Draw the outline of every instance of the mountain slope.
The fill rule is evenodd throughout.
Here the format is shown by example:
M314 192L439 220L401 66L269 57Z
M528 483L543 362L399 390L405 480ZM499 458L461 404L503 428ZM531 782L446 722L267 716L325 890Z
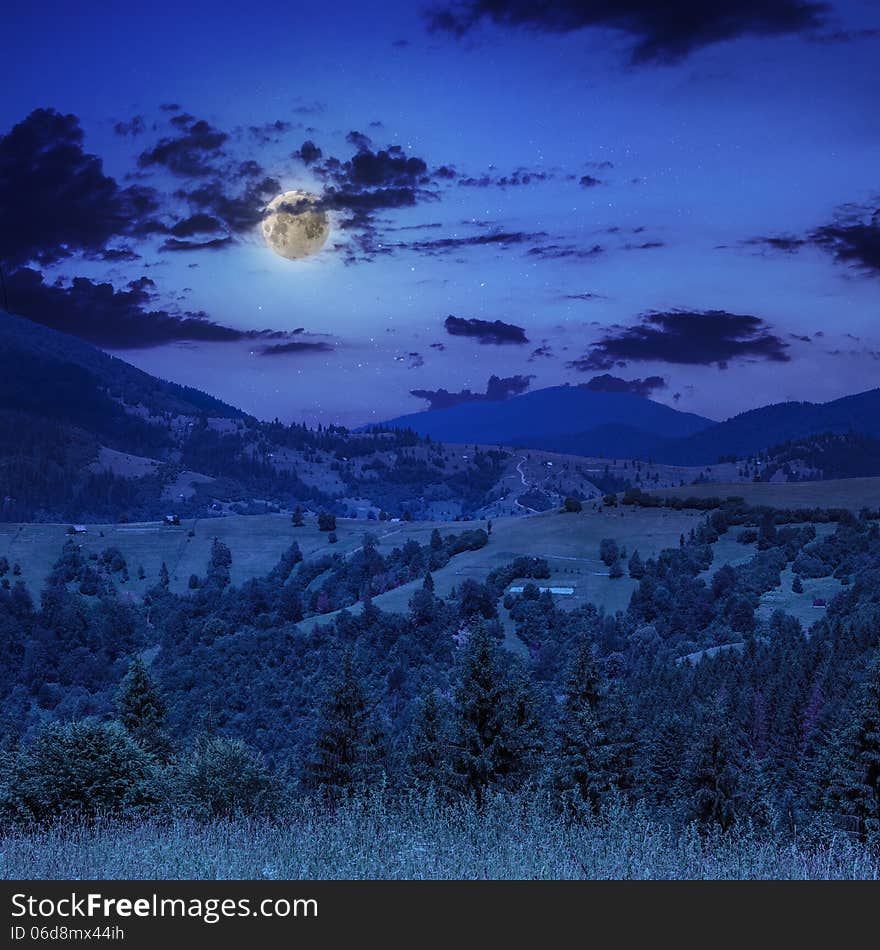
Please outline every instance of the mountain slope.
M880 388L825 403L790 402L771 405L743 413L682 440L677 440L655 448L657 460L678 464L693 465L709 464L724 455L742 458L782 443L828 432L844 433L850 431L871 436L880 436Z
M115 357L109 355L82 340L0 310L0 356L6 388L3 392L1 405L10 408L9 402L28 403L14 408L30 408L37 397L46 408L52 398L51 392L37 393L37 387L53 386L52 374L60 372L85 390L84 399L90 399L99 391L130 406L140 405L154 414L166 412L184 415L207 413L215 417L242 418L243 412L201 391L156 378ZM75 408L68 405L69 392L59 385L58 399L52 408L63 415ZM34 390L27 393L27 387L33 383Z
M382 424L394 428L407 428L436 440L460 443L502 444L554 448L556 441L578 434L579 454L615 454L593 450L591 438L595 437L595 444L605 446L613 442L615 431L628 431L627 442L634 445L640 440L632 433L640 433L645 440L654 436L671 439L687 437L713 424L711 420L693 414L680 412L661 404L632 394L597 392L574 386L559 386L537 390L505 401L465 403L448 409L430 410L399 417Z
M718 423L629 394L595 393L576 387L554 387L529 393L503 402L467 403L445 410L431 410L394 419L384 425L405 427L443 441L499 443L581 456L649 459L670 465L699 466L715 463L720 457L747 457L782 443L826 433L856 433L880 438L880 388L825 403L787 402L754 409Z

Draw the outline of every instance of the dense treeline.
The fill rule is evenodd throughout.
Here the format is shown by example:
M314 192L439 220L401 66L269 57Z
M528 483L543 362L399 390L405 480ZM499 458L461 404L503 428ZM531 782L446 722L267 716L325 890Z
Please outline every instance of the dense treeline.
M141 606L119 600L114 581L128 566L114 548L89 562L69 543L35 605L20 583L4 583L0 592L0 656L5 746L0 771L0 806L8 818L46 818L70 810L136 815L183 812L198 817L277 810L303 795L335 801L381 785L394 794L430 792L442 801L468 800L478 808L496 794L542 794L562 816L585 817L630 800L672 824L849 834L874 841L880 833L880 532L875 520L839 514L831 533L818 538L812 525L735 503L714 512L676 548L638 562L639 582L627 611L608 616L591 605L566 612L529 580L549 576L540 558L522 558L479 582L467 578L446 598L437 597L430 572L470 545L492 543L484 531L441 537L380 556L369 536L354 556L306 562L293 546L268 576L233 590L228 579L233 553L217 542L204 574L186 596L174 595L160 579ZM781 611L766 618L755 608L788 567L802 577L835 576L842 589L809 633ZM712 542L730 529L755 531L757 550L742 564L713 567ZM382 584L419 579L405 614L383 614L371 600ZM358 600L360 613L343 610L324 624L298 625L304 615ZM506 650L499 603L503 597L524 651ZM506 592L515 578L524 581L521 595Z

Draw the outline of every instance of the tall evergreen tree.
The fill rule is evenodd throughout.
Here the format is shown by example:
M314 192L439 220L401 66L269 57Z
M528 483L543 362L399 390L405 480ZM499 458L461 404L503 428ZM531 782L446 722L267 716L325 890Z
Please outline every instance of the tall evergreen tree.
M419 700L411 727L406 756L408 779L416 788L423 790L432 788L443 794L454 790L455 782L450 715L447 705L435 689L428 689Z
M832 796L841 812L855 820L859 833L871 840L880 842L880 653L870 665L854 714L854 722L849 728L843 744L842 758L838 763Z
M739 817L742 794L742 772L737 749L732 733L734 728L725 708L719 703L710 713L703 727L703 733L693 751L686 778L686 790L689 800L689 816L704 826L716 825L723 829L729 828Z
M455 692L456 712L455 742L456 746L456 768L462 790L481 805L487 788L506 785L516 769L513 732L510 719L508 686L501 661L499 644L482 623L474 623L459 660L458 681Z
M346 649L342 654L337 672L329 686L319 711L314 749L305 777L307 784L332 796L345 792L361 790L380 779L382 772L382 734L361 682L361 676L351 649Z
M116 698L120 721L128 734L141 748L165 762L170 754L170 741L165 730L166 704L158 685L143 660L139 657L132 661L120 685Z
M577 648L569 669L556 732L556 738L550 771L552 785L564 806L577 814L596 811L608 787L607 752L598 714L601 684L591 642L584 636Z

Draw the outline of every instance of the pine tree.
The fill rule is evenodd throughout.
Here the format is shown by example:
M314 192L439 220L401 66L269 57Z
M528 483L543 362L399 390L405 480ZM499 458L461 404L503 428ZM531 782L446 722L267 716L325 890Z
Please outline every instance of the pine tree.
M600 680L593 653L592 644L583 637L570 665L556 733L554 752L550 767L552 785L563 806L577 814L596 811L608 787L604 738L599 722Z
M455 691L456 717L455 729L456 767L461 787L467 795L473 796L478 806L482 804L487 789L494 785L504 786L516 768L513 733L509 717L509 691L502 665L498 642L480 622L472 627L460 659L457 686Z
M634 549L628 563L629 576L634 579L642 579L645 574L645 567L637 549Z
M291 522L294 527L302 527L304 524L303 511L300 505L297 505L294 510L291 517Z
M731 734L733 727L724 707L718 706L710 715L692 755L686 779L686 789L689 799L689 816L704 826L716 825L723 829L729 828L737 819L740 807L742 776L735 743Z
M132 661L117 693L116 700L120 720L126 731L139 746L162 761L167 760L170 752L170 743L165 729L166 703L156 682L143 660L138 657Z
M159 582L162 587L168 588L170 581L169 571L165 562L163 561L160 568L159 577Z
M453 766L450 714L446 704L434 689L427 689L419 701L411 727L406 757L406 764L409 781L419 790L435 789L442 794L450 792L455 786L455 778Z
M365 788L382 777L382 735L369 704L352 651L346 648L341 657L338 671L330 684L320 708L313 755L307 767L306 783L332 796Z
M880 654L878 654L868 671L856 709L854 725L850 729L845 745L844 760L838 770L839 777L835 796L844 807L846 812L857 820L859 833L871 840L880 842Z

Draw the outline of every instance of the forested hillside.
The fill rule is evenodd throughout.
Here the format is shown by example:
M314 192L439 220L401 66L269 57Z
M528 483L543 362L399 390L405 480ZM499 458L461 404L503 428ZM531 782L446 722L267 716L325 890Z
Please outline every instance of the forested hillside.
M210 815L277 811L297 796L345 799L381 782L395 794L431 792L442 800L480 802L497 793L539 793L571 816L599 814L619 803L639 803L659 820L722 829L757 827L775 834L851 835L873 841L879 830L880 692L880 532L877 513L773 511L731 501L716 507L676 547L646 559L603 541L601 556L639 582L627 609L612 616L589 604L568 611L538 584L549 572L542 558L521 558L479 580L465 579L445 598L436 595L431 571L470 543L493 544L490 536L441 537L380 555L367 536L357 556L341 561L303 560L294 545L267 576L233 589L228 579L235 552L219 543L186 594L172 594L162 575L141 606L117 597L118 573L127 567L118 551L89 562L69 543L35 604L17 579L5 574L0 595L2 712L6 742L0 800L7 819L47 818L66 811ZM758 611L762 598L788 571L795 585L833 575L841 589L807 632L791 615ZM423 577L404 614L383 613L371 599L391 578ZM320 598L360 599L364 610L300 630L299 618L329 605ZM744 561L713 565L713 544L726 535L757 547ZM501 601L525 649L519 656L502 647Z

